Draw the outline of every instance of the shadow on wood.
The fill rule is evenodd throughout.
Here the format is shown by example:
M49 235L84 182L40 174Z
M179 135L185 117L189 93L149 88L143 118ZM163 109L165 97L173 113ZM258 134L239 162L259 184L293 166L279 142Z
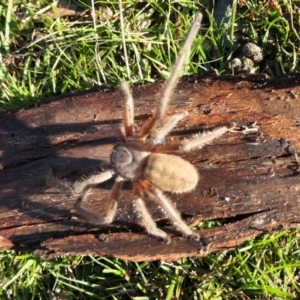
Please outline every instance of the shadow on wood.
M202 220L222 220L223 226L198 231L207 245L181 237L168 224L151 200L147 204L154 218L165 231L172 236L172 243L166 246L148 235L136 224L131 205L131 183L125 184L115 221L112 225L100 229L75 216L71 212L76 196L67 196L45 185L45 172L50 164L60 175L72 179L94 171L100 167L101 161L108 161L112 147L118 141L114 136L122 122L123 104L117 91L105 89L63 96L33 108L2 114L0 119L1 159L0 184L1 188L0 203L0 249L17 249L30 250L41 255L56 255L68 253L79 253L114 256L137 261L148 261L157 259L172 260L188 256L203 256L211 252L225 250L263 233L283 228L296 227L300 220L300 209L298 193L300 189L298 153L300 146L299 134L300 106L300 77L296 75L270 80L261 75L253 75L245 77L216 77L195 76L183 78L175 91L168 114L186 110L190 114L175 129L168 138L174 140L187 137L202 130L233 121L239 126L256 121L260 132L248 135L228 133L207 147L182 156L197 167L200 175L200 181L194 192L180 195L170 195L187 222L195 224ZM134 88L135 114L138 127L150 115L163 84L156 83ZM101 212L114 181L108 181L95 188L89 198L89 208L95 212Z

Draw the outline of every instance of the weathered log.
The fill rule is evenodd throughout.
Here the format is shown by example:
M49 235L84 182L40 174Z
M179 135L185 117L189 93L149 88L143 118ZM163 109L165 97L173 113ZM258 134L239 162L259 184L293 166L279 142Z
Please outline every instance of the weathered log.
M245 125L250 122L257 122L260 132L247 135L235 133L229 133L202 149L182 156L199 168L200 180L195 192L170 196L186 221L195 224L201 220L221 220L223 225L214 228L198 230L207 245L180 236L166 221L149 198L147 204L159 225L172 236L172 244L166 245L147 235L136 222L131 205L131 183L125 184L114 224L102 228L96 227L72 214L72 206L77 196L62 195L57 189L46 186L45 175L48 165L53 166L61 176L71 179L92 172L100 166L101 161L108 161L112 147L117 141L115 134L122 122L123 104L117 91L106 89L66 95L35 107L1 115L0 122L1 155L0 190L0 248L31 250L44 255L56 255L68 253L81 253L101 255L109 255L126 259L148 261L156 259L172 260L188 256L202 256L212 252L231 248L260 234L284 228L297 226L300 221L298 148L300 149L299 129L300 111L300 76L295 75L269 80L260 74L244 77L209 77L193 76L182 79L174 93L168 115L185 110L190 114L175 129L168 139L173 140L188 137L202 130L233 121L240 125ZM134 88L136 122L138 127L147 119L156 103L162 82ZM89 207L96 212L101 212L113 183L112 179L95 188L89 198Z

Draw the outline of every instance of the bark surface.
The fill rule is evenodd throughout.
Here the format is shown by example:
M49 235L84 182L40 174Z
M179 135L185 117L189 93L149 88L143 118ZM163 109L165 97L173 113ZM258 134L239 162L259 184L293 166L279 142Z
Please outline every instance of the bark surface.
M190 224L195 224L202 220L221 220L223 225L214 228L197 230L203 239L201 243L181 237L169 224L151 199L147 199L147 205L158 225L172 237L171 245L166 245L147 235L137 223L132 207L131 182L124 185L115 220L112 225L101 228L92 225L72 213L72 207L77 197L63 194L55 188L47 187L45 181L46 168L51 165L60 176L72 180L88 175L99 169L102 162L109 160L112 147L118 140L115 136L122 123L123 113L123 103L117 90L104 89L66 95L31 108L13 112L2 113L0 120L0 249L21 249L34 251L41 255L56 255L71 253L106 255L138 261L148 261L157 259L174 260L188 256L203 256L212 252L228 249L264 233L297 226L300 220L300 202L299 197L300 185L298 151L300 147L299 129L300 115L300 76L293 75L271 80L260 74L242 77L193 76L182 79L173 94L168 116L186 110L190 114L173 130L166 142L189 137L203 130L234 121L239 127L256 121L260 132L246 135L241 133L228 133L204 148L181 156L193 164L199 171L200 179L196 189L190 193L169 195L185 220ZM162 82L133 88L136 126L140 127L150 115L160 94ZM102 212L114 181L110 180L93 189L87 204L93 212Z

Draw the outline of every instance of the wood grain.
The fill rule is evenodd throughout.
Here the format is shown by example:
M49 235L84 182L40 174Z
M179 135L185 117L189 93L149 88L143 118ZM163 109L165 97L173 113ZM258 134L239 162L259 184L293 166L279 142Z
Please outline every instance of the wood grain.
M45 171L50 164L61 176L72 180L99 169L101 162L109 160L111 149L117 141L116 132L122 123L123 107L118 91L104 89L65 95L34 107L14 112L2 113L0 120L0 189L0 249L21 249L34 251L40 255L58 255L68 253L77 253L113 256L138 261L148 261L157 259L172 260L188 256L203 256L214 251L229 249L245 241L266 232L295 226L300 222L298 149L300 149L299 131L300 109L300 76L293 75L271 80L262 75L253 75L241 77L227 76L197 76L182 79L174 93L168 115L185 110L190 113L169 136L168 141L186 138L203 130L234 121L240 126L256 121L260 132L247 135L236 133L229 133L202 149L182 156L196 166L201 178L196 189L191 193L169 195L188 223L195 224L202 220L221 220L223 225L214 228L198 230L202 237L201 243L181 237L166 221L150 198L146 202L159 226L172 235L171 245L166 245L147 235L136 222L131 203L131 183L125 184L115 221L112 225L102 228L98 228L72 214L72 206L77 196L62 195L57 189L45 185ZM162 82L134 88L136 126L140 127L151 113L160 94ZM89 208L96 212L101 212L113 183L112 179L96 187L89 198Z

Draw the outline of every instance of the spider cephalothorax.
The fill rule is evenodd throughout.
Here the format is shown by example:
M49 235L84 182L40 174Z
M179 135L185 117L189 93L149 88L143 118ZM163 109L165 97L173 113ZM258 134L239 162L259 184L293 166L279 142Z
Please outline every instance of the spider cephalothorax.
M184 58L189 50L200 26L202 15L198 13L186 39L183 47L173 68L171 75L166 84L156 109L152 115L136 134L134 130L134 108L133 99L127 83L121 83L120 92L125 101L124 127L120 134L121 142L114 147L111 156L110 167L102 172L75 183L71 183L57 179L50 170L47 176L47 183L71 194L76 193L80 194L74 206L78 214L93 223L99 225L104 225L112 222L116 211L120 192L124 181L133 181L133 204L138 217L148 233L169 243L170 239L167 234L156 226L144 203L144 194L154 198L166 216L183 235L199 240L200 236L191 230L181 218L180 214L174 207L171 201L163 192L170 192L181 193L190 191L196 187L198 180L198 172L192 164L177 156L165 153L174 151L178 152L182 151L187 152L193 149L202 147L225 133L230 129L226 126L222 126L191 140L163 145L162 142L166 136L176 125L182 119L187 116L187 112L176 114L166 121L164 119L170 96L176 84L184 62ZM82 205L92 187L107 180L114 177L115 181L110 198L102 215L98 215L83 208Z

